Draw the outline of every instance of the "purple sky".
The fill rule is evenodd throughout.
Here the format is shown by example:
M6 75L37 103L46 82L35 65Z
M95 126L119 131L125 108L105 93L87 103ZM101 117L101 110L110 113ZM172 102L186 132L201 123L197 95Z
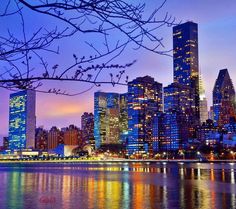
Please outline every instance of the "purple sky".
M219 70L223 68L228 68L231 77L235 86L236 86L236 15L235 9L236 7L236 0L230 0L218 1L212 0L168 0L160 15L167 11L178 19L184 21L191 20L199 24L199 55L200 67L207 92L208 103L212 103L211 93ZM37 125L44 125L45 128L49 128L53 125L60 127L64 127L73 124L80 126L80 116L85 111L93 111L93 92L99 90L103 91L124 92L128 89L124 87L103 86L100 88L94 88L90 91L81 95L73 97L60 96L37 93ZM158 55L142 50L136 51L129 48L114 62L121 63L127 63L137 58L137 63L126 71L131 80L138 76L151 75L158 81L166 85L172 82L173 70L172 58ZM72 54L84 52L82 44L78 40L76 36L75 38L61 42L61 56L50 55L48 58L54 65L58 63L65 66L72 61ZM9 91L0 88L0 137L7 135L8 129L8 105ZM89 87L89 85L82 84L57 83L48 85L59 86L72 91L82 91ZM172 28L164 27L161 32L167 50L172 48ZM31 32L35 22L40 22L40 24L49 24L48 18L43 18L36 15L33 19L30 11L27 15L27 24L31 26L28 32ZM15 18L11 18L3 20L0 19L1 31L5 30L9 27L14 26L15 22ZM158 1L154 0L147 3L147 13L159 5ZM15 34L19 33L18 28L15 28ZM96 43L98 41L96 37L92 37ZM1 69L3 66L0 61ZM138 1L132 0L133 3Z

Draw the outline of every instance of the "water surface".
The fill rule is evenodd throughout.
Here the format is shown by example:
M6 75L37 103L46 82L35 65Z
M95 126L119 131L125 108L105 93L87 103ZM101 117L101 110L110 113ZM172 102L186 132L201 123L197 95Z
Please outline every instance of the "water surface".
M84 209L88 208L95 209L127 209L131 208L138 209L158 208L163 209L168 208L172 209L179 208L187 209L200 208L204 209L209 208L214 209L218 208L227 209L236 208L236 188L235 183L236 177L236 164L230 163L218 163L214 164L202 163L96 163L68 163L49 164L0 164L0 209L40 209L55 208L70 209L79 208Z

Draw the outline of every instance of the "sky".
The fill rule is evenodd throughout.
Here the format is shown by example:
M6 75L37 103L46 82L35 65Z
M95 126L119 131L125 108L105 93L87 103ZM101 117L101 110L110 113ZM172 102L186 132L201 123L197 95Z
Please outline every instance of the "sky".
M228 68L231 77L235 87L236 85L236 23L236 0L230 0L218 1L212 0L168 0L160 12L158 17L163 17L166 11L173 16L179 21L193 21L198 23L199 47L199 63L209 105L212 103L212 90L219 71L221 69ZM43 126L47 129L53 126L57 126L61 128L73 124L80 126L80 118L84 111L93 112L93 96L95 91L118 92L123 93L127 91L127 86L119 86L103 85L100 87L95 87L83 94L73 97L53 95L49 94L37 93L36 110L37 126ZM144 50L133 50L132 45L118 57L114 62L122 64L137 60L136 64L125 71L131 80L139 76L150 75L165 86L169 84L173 81L173 61L171 57L158 55ZM73 61L72 54L77 53L81 55L84 53L91 53L84 46L82 42L88 39L92 42L97 43L102 42L97 36L84 36L80 35L60 42L60 55L47 55L48 61L51 65L59 63L60 66L67 66ZM0 89L0 141L3 136L8 136L8 115L9 91L4 89ZM27 33L31 33L35 29L37 24L51 26L58 23L47 17L35 14L30 11L25 10L27 29ZM17 35L21 34L19 27L16 27L18 19L15 17L9 17L4 19L0 17L0 34L10 28ZM90 85L75 83L76 84L58 82L60 83L49 83L45 86L52 86L64 88L72 92L82 91L88 89ZM172 27L164 27L159 30L160 35L164 38L165 49L172 49ZM155 7L156 9L162 1L156 0L145 1L139 0L139 2L147 2L145 14L151 13ZM0 62L0 69L3 69L4 63ZM102 75L107 79L107 72ZM130 0L130 2L137 3L135 0ZM36 64L39 69L42 67Z

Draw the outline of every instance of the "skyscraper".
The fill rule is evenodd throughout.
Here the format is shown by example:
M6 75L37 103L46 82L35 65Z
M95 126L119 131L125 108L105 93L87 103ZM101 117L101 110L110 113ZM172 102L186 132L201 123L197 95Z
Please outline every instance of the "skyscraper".
M94 99L94 131L95 143L95 147L98 148L102 145L113 144L119 144L120 142L120 138L119 119L120 115L119 114L119 94L115 93L95 92Z
M81 125L82 135L83 141L84 141L90 144L93 149L95 148L94 131L94 117L93 113L91 113L85 112L81 117Z
M200 110L199 108L200 114L200 119L201 125L204 121L205 123L208 118L208 109L207 98L206 98L204 86L203 81L201 75L199 78L199 84L200 100L200 104L199 102L200 108L199 106Z
M192 97L193 101L191 105L193 110L191 111L195 118L194 120L197 124L200 118L199 111L199 72L198 49L198 24L191 22L187 22L173 27L173 53L174 75L174 82L191 87L193 91Z
M191 97L192 93L192 88L188 86L177 83L173 83L165 87L164 88L164 112L172 111L173 110L177 111L182 112L187 115L186 116L186 117L190 115L191 110L192 106L191 107L192 101Z
M168 111L162 114L161 115L159 121L159 140L160 138L159 149L162 151L175 151L183 148L186 143L189 136L189 132L186 117L186 115L180 111L176 110L168 110Z
M35 136L36 120L35 111L36 95L35 91L29 90L24 90L26 91L21 91L10 95L10 99L9 122L9 148L12 150L19 150L29 148L34 148L35 146Z
M218 77L215 83L213 91L213 109L214 121L217 125L222 126L230 122L230 117L235 117L235 92L233 84L227 69L223 69L219 71Z
M120 107L119 122L120 134L120 138L123 144L125 144L127 143L128 135L128 103L128 94L126 93L122 94L120 94L120 103L119 101Z
M128 83L128 126L129 130L128 137L128 146L127 144L128 153L131 154L153 153L153 142L156 141L156 135L153 130L155 121L157 114L163 111L162 98L162 84L157 82L151 77L147 76L143 77L139 77Z

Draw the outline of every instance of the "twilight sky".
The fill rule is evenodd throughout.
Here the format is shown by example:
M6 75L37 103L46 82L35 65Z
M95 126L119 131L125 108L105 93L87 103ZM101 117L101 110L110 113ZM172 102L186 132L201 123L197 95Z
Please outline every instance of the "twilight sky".
M206 93L208 100L208 104L212 103L212 98L211 94L215 80L220 69L228 68L231 77L236 87L236 11L235 13L236 4L236 0L226 0L222 1L210 0L168 0L166 4L160 13L160 18L167 11L179 20L185 21L190 20L198 23L199 41L199 54L200 68L205 85ZM51 95L47 94L37 93L37 126L43 125L46 129L54 125L60 127L64 127L73 124L80 126L80 117L83 112L88 111L93 112L93 97L94 91L126 92L127 88L118 86L114 87L107 85L99 88L95 87L91 90L81 95L73 97ZM150 75L165 86L172 82L173 61L171 57L157 55L143 50L135 51L130 46L121 56L114 61L117 63L127 63L137 58L137 63L126 71L131 80L139 76ZM73 53L82 54L85 50L81 41L85 37L74 37L73 39L65 40L60 43L60 49L61 55L48 55L49 63L62 65L66 66L73 61L72 56ZM0 88L0 139L8 134L8 107L9 91ZM48 25L56 23L49 18L40 16L25 10L27 28L27 33L33 31L35 24L42 25L46 24ZM0 17L0 25L1 33L5 31L9 28L16 34L20 34L15 17L9 17L4 19ZM48 83L49 86L61 87L71 91L83 91L91 86L83 84L57 83ZM172 28L164 27L158 32L163 36L166 49L172 49ZM141 2L148 2L146 10L147 14L149 13L163 1L154 0L145 1L138 0ZM88 38L95 42L101 41L94 36ZM0 61L0 69L5 66ZM136 3L134 0L129 1ZM42 66L38 65L39 69Z

